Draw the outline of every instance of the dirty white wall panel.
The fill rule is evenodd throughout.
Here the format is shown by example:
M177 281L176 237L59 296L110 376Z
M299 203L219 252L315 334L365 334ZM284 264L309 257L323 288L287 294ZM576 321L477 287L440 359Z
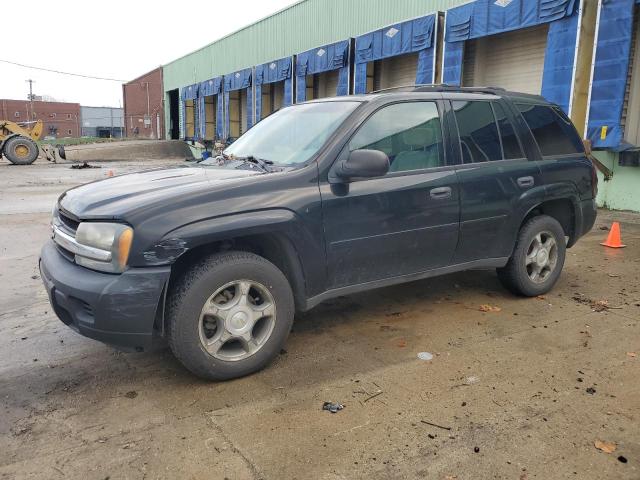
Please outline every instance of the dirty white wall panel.
M463 72L463 86L498 86L511 90L534 94L540 94L541 90L548 31L548 24L535 27L481 38L466 42Z
M379 61L376 65L379 71L378 89L384 89L401 86L414 85L416 80L418 57L417 52L403 55L392 57Z

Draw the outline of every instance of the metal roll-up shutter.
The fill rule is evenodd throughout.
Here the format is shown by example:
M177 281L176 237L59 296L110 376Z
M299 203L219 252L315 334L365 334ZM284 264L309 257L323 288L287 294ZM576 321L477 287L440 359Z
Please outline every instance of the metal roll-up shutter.
M339 70L333 70L318 74L317 79L317 98L322 98L333 97L337 96L337 91L339 79Z
M624 139L633 145L640 145L640 7L636 7L635 10L633 33L630 55L630 62L622 114L621 124L624 134Z
M285 81L280 81L273 84L273 112L283 107L284 100L284 93Z
M392 57L376 62L376 71L374 75L374 81L375 89L377 90L410 85L415 85L417 72L418 58L417 52L408 54Z
M544 24L539 26L516 31L499 34L467 41L465 45L465 55L463 67L463 86L495 86L524 93L541 94L545 55L549 25Z
M240 135L247 131L247 93L245 88L240 91Z

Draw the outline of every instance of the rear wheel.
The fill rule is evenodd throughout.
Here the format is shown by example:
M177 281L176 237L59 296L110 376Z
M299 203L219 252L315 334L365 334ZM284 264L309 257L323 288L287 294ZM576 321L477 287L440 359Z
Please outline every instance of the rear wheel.
M264 368L280 351L290 331L294 315L294 304L292 291L284 274L274 265L265 259L254 254L245 252L228 252L211 256L193 267L177 281L169 296L168 303L168 334L170 346L176 357L193 373L207 379L222 380L243 376Z
M22 136L15 136L6 141L3 150L4 155L11 163L19 165L25 165L32 164L37 159L39 152L36 142L29 138Z
M566 244L564 230L557 220L549 216L543 215L532 218L521 228L513 254L505 267L497 270L498 276L502 284L513 293L526 296L536 296L546 293L552 289L560 275L564 264L566 249Z

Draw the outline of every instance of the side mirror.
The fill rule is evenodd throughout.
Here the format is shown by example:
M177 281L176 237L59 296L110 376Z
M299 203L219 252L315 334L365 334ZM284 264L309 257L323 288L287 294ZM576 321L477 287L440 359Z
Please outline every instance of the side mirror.
M343 180L349 180L355 178L371 178L385 176L389 170L390 163L387 155L383 152L376 150L363 150L356 150L350 153L347 159L341 162L336 166L335 175Z

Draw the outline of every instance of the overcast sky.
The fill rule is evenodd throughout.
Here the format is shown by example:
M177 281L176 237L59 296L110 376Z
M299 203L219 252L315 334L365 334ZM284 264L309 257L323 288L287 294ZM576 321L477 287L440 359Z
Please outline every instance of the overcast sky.
M0 12L2 39L0 59L28 65L93 76L129 80L205 45L291 4L295 0L235 0L231 2L208 0L191 0L182 2L158 0L112 0L105 2L66 0L59 2L32 0L25 2L0 0L1 6ZM34 79L34 94L51 96L60 101L78 102L88 106L121 106L122 100L121 82L91 80L24 68L0 62L0 98L26 99L28 94L28 78Z

